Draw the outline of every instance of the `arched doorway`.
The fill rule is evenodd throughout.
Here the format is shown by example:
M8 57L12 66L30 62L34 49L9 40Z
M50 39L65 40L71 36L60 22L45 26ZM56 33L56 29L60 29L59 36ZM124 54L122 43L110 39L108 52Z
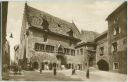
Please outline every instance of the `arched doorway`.
M97 62L97 63L99 70L108 71L109 71L109 65L105 60L101 59L101 60Z
M39 67L38 62L34 62L33 64L33 68L36 69L38 69L38 65Z

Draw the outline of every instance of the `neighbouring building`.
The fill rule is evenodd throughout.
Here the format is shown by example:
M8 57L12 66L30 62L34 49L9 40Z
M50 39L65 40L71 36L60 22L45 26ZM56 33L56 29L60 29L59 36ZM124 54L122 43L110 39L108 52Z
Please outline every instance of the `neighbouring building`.
M109 71L109 60L108 47L108 38L107 37L108 31L105 31L97 37L95 38L95 42L97 46L96 49L96 59L97 67L99 70L108 71Z
M106 20L107 20L108 24L108 53L110 57L109 58L110 66L110 70L116 72L123 73L127 73L127 3L126 1L122 4L120 5L122 6L120 6L109 15Z
M106 20L107 20L108 24L108 30L104 32L99 36L96 38L95 39L96 44L97 42L96 53L96 58L97 68L99 68L101 70L116 72L122 73L126 74L127 72L127 2L125 2L120 6L108 16Z
M83 59L83 63L79 66L82 66L82 69L85 69L89 67L96 67L96 62L95 64L96 60L96 56L95 58L96 54L95 56L96 50L95 52L96 47L96 43L92 42L84 42L77 44L77 46L75 47L76 53L76 55L78 55L82 56L84 60Z

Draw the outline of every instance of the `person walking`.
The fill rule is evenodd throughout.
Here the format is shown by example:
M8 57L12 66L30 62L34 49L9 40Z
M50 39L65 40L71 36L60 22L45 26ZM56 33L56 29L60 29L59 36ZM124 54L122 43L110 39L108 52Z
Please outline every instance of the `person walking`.
M89 68L87 69L86 78L89 79Z
M56 76L57 72L57 70L55 66L53 70L54 76Z
M21 74L22 69L20 65L19 68L19 73L21 76L22 72Z
M40 68L40 74L42 74L42 68Z

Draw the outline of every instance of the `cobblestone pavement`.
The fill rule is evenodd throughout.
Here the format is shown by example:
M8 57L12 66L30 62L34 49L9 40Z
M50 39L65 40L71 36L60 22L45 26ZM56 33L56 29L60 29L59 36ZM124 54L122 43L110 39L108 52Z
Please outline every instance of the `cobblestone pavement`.
M42 71L42 74L39 73L39 71L24 71L24 74L22 75L10 75L10 80L14 81L13 80L20 81L24 80L22 81L81 81L81 79L79 78L71 78L67 76L66 76L61 72L58 71L57 75L55 76L53 75L53 71Z
M76 74L74 75L70 74L72 73L72 70L61 70L57 71L57 76L55 76L53 75L53 71L42 71L42 74L39 73L39 71L25 71L23 75L17 75L13 76L15 75L10 75L10 80L20 80L35 81L81 81L83 80L88 82L89 81L98 81L96 82L102 81L117 82L126 82L126 80L127 76L123 74L115 73L104 71L94 70L90 70L90 77L88 80L86 77L86 71L84 71L76 70Z
M65 70L62 72L66 75L64 76L68 76L72 78L80 78L85 81L105 81L118 82L126 82L127 76L124 74L115 73L106 71L92 70L94 71L90 70L90 77L88 80L86 77L86 71L82 71L76 70L76 75L71 75L71 70Z

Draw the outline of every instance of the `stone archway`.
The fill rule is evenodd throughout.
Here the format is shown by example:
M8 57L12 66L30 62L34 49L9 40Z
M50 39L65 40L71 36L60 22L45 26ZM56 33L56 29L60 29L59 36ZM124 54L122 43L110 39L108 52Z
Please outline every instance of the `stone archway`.
M104 60L102 59L97 62L97 63L99 70L105 71L109 71L109 64Z

